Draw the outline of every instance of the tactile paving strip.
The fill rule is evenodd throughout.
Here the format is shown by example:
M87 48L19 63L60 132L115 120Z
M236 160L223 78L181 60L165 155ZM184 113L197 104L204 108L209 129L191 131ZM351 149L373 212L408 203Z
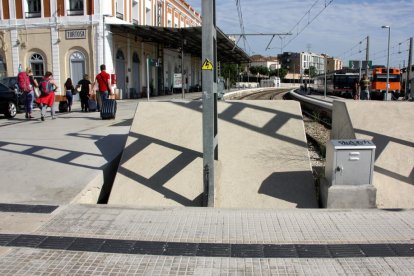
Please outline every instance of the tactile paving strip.
M285 244L281 245L273 244L226 244L204 243L190 243L124 240L110 239L84 238L64 237L37 235L18 235L0 234L0 245L12 247L25 247L45 249L56 249L74 251L79 251L126 254L139 254L173 256L224 257L245 258L345 258L378 257L414 257L414 244Z
M31 213L35 213L48 214L52 213L55 209L59 207L60 206L48 205L37 205L17 204L10 204L0 203L0 212L10 212Z

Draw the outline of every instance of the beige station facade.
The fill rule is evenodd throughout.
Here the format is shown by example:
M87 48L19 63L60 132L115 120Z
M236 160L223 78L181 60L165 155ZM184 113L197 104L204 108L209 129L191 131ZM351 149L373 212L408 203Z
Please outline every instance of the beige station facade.
M152 94L157 95L171 92L175 73L183 72L187 87L201 83L201 57L185 54L181 60L182 53L176 49L169 49L158 43L147 42L144 37L137 36L131 27L131 32L121 32L113 26L151 26L177 28L201 26L201 15L182 0L21 0L0 0L0 76L15 76L26 67L31 67L35 76L40 77L47 71L52 71L55 79L62 86L69 76L75 82L79 81L85 73L90 75L92 79L99 71L100 64L106 64L108 73L116 75L116 86L121 98L138 97L150 85ZM151 61L147 67L147 59Z

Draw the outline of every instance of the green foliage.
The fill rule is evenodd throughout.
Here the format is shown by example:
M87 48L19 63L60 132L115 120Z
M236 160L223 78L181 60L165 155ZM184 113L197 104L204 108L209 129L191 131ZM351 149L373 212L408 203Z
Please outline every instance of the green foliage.
M237 81L239 77L238 74L238 68L240 68L241 67L236 64L228 64L222 63L221 66L221 75L225 80L229 79L231 84L235 84Z
M314 66L310 66L310 68L309 69L305 69L304 72L304 74L310 76L312 78L316 76L317 75L317 71L315 67Z
M251 66L249 69L251 74L256 75L257 75L258 72L261 75L269 75L269 68L268 68L264 66Z

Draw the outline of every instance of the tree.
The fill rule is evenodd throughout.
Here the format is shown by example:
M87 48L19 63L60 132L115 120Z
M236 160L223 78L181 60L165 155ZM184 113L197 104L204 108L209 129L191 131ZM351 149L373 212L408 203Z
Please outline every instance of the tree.
M288 72L289 71L285 68L281 68L279 69L271 70L269 74L271 76L277 76L282 80L284 79Z
M228 78L231 84L235 84L238 80L238 68L240 68L240 65L234 64L221 64L221 74L224 78L226 81Z
M304 72L304 74L310 76L312 78L316 76L317 75L317 71L315 67L314 66L310 66L310 68L309 69L305 69Z

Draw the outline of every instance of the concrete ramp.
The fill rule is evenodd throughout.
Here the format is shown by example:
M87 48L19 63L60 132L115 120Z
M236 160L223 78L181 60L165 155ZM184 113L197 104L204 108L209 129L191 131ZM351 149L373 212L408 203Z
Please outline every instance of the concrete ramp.
M219 159L216 180L216 207L241 208L313 208L317 205L300 107L297 102L279 101L235 101L218 103L219 117ZM200 206L203 189L202 170L202 109L200 100L190 102L144 102L139 104L121 161L108 204L128 204L145 207Z
M387 102L365 101L334 101L333 114L333 123L331 135L331 139L368 139L373 141L376 146L376 154L375 169L373 183L377 190L377 208L414 208L414 107L413 103L407 102Z

